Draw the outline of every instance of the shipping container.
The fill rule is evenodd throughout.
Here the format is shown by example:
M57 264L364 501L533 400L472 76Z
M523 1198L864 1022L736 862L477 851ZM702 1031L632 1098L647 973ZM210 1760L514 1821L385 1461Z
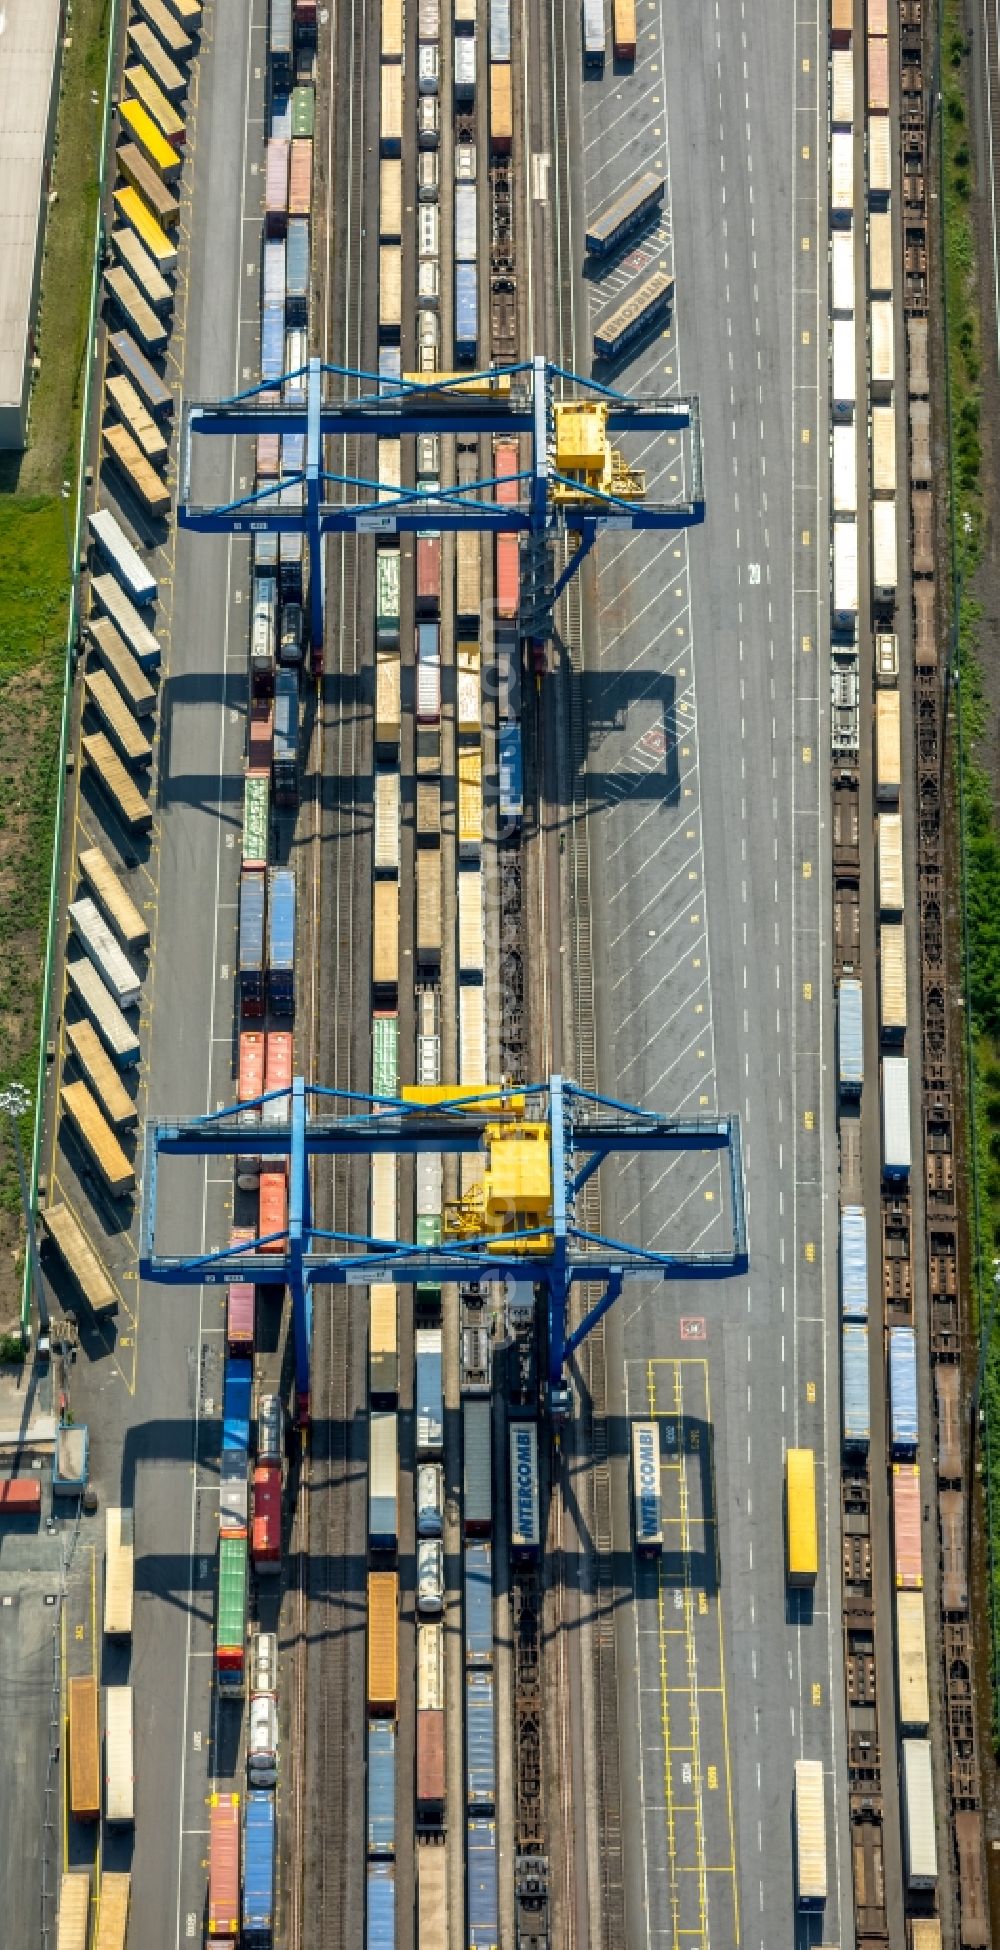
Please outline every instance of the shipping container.
M395 1244L397 1237L396 1188L396 1160L392 1154L378 1154L371 1158L371 1220L372 1236L375 1240Z
M87 618L86 627L87 633L105 668L132 714L139 719L150 718L155 712L157 693L109 616ZM133 946L132 942L126 939L125 946ZM148 942L148 929L145 938Z
M877 817L878 857L878 897L881 914L902 914L904 902L902 835L902 816L898 813L881 812Z
M299 730L299 677L295 669L278 669L275 679L272 762L275 804L284 808L293 808L298 804L299 790L298 742Z
M848 131L839 130L833 132L830 139L831 167L830 171L831 193L830 214L832 224L846 226L851 222L854 203L854 180L853 135Z
M400 862L400 771L381 768L376 771L374 781L374 872L398 875Z
M100 1883L99 1907L94 1950L125 1950L129 1914L131 1879L130 1872L110 1871L102 1868ZM60 1936L57 1940L57 1950L62 1950L62 1940ZM81 1947L85 1950L85 1935Z
M850 46L853 27L853 0L831 0L831 45L837 47Z
M415 1385L416 1451L418 1456L440 1456L443 1450L442 1336L440 1328L425 1328L416 1330L415 1341L416 1380Z
M834 231L831 235L831 310L834 317L853 320L855 309L855 276L853 231Z
M493 1677L490 1671L468 1669L465 1682L466 1803L470 1811L491 1813L495 1810L496 1788L496 1724Z
M477 260L477 188L474 183L458 182L454 191L454 259L456 263L466 262L475 264Z
M248 1788L245 1804L242 1893L242 1942L244 1946L271 1946L274 1922L276 1818L274 1792Z
M245 1451L222 1451L219 1467L219 1496L218 1515L220 1531L242 1532L247 1529L250 1514L249 1501L249 1458Z
M270 781L268 772L248 772L244 776L243 851L243 867L265 868L267 864L269 841L269 811Z
M390 1720L371 1719L368 1726L367 1777L367 1852L370 1857L392 1857L395 1853L396 1738L394 1723Z
M77 1821L99 1820L101 1803L98 1683L95 1676L69 1678L68 1684L69 1804L70 1812Z
M313 145L311 139L298 137L292 139L290 146L288 208L289 221L293 218L309 218L311 211L312 171L312 159Z
M137 1004L141 993L140 979L93 900L83 896L69 904L68 917L75 937L113 995L120 1008L126 1009Z
M7 1477L0 1479L0 1515L8 1519L40 1515L41 1506L41 1484L38 1477Z
M89 1161L98 1171L108 1191L116 1198L126 1195L134 1189L136 1180L134 1168L97 1101L86 1083L79 1081L63 1086L60 1091L60 1105Z
M265 234L270 237L284 236L288 218L290 145L287 139L270 137L265 144Z
M208 1931L210 1937L237 1939L240 1927L239 1899L240 1881L240 1796L215 1793L209 1797L209 1864Z
M853 53L850 48L833 49L830 58L831 92L831 122L833 128L852 131L854 120L854 96Z
M380 653L376 659L375 731L377 747L384 752L388 750L398 750L400 740L401 718L400 658L398 652Z
M415 599L417 612L436 616L440 612L441 592L441 538L439 533L424 532L417 535L415 552L416 558Z
M870 373L872 394L873 398L890 398L895 375L894 370L894 309L891 302L883 300L874 300L870 307Z
M374 1097L397 1098L399 1086L399 1029L398 1016L391 1012L379 1012L373 1016L372 1029L372 1088Z
M246 1533L222 1532L219 1542L215 1648L216 1678L220 1693L240 1697L244 1691L247 1594L248 1544Z
M924 1603L923 1593L916 1591L898 1590L896 1594L896 1644L899 1722L902 1729L910 1731L924 1730L928 1726L930 1713Z
M474 33L464 33L455 35L453 43L453 74L455 101L459 104L471 104L474 98L476 86L476 37Z
M417 921L416 934L416 952L418 963L427 966L435 965L440 961L442 934L442 873L440 852L436 849L423 847L418 849L416 857Z
M833 597L832 624L836 633L854 638L857 626L858 600L858 570L857 525L854 519L842 519L834 522L833 535Z
M899 797L901 770L900 692L894 689L881 689L876 692L875 711L876 798L881 802L897 802Z
M418 1710L416 1717L416 1820L422 1825L440 1823L446 1799L445 1713L441 1708Z
M484 969L484 927L483 878L481 869L460 869L457 880L458 906L459 971L460 978L482 980Z
M91 1892L91 1870L63 1870L60 1879L56 1942L56 1950L87 1950L89 1931Z
M468 1950L496 1950L500 1941L498 1920L496 1827L493 1821L472 1818L467 1822L466 1841L466 1878L468 1917Z
M293 1016L295 1007L295 959L296 887L294 870L286 868L272 868L268 874L268 1001L273 1012L282 1016Z
M90 1018L117 1068L123 1070L139 1063L140 1047L138 1034L108 992L92 964L82 960L67 963L67 978L71 989Z
M465 1535L489 1535L492 1525L492 1419L491 1404L488 1399L465 1398L462 1405L463 1425L463 1525Z
M930 1739L910 1737L902 1739L902 1817L907 1886L911 1892L935 1889L938 1877L938 1867L931 1749Z
M634 62L636 54L636 19L635 0L613 0L613 47L615 60L623 62Z
M403 51L403 17L402 0L382 0L381 13L381 52L382 60L401 59Z
M439 1621L421 1621L417 1628L417 1681L416 1692L418 1712L443 1710L445 1698L444 1657L444 1627Z
M632 1427L632 1495L635 1548L640 1555L659 1555L663 1544L660 1462L660 1440L659 1423L655 1421L637 1421Z
M501 839L509 836L511 829L519 825L523 812L523 773L520 724L502 724L498 732L499 785L499 810L501 826Z
M147 23L133 19L128 21L127 32L132 48L152 74L164 95L175 103L187 90L187 75L167 53L166 49Z
M478 859L482 845L483 827L482 753L479 748L460 748L457 754L458 850L460 859Z
M133 1733L133 1693L130 1685L107 1686L105 1693L105 1820L111 1824L132 1824L135 1818Z
M478 341L478 272L475 264L464 262L456 265L454 273L455 312L454 327L454 346L456 359L466 361L475 359Z
M388 156L399 156L401 147L402 121L402 73L400 65L389 62L383 62L380 73L380 154Z
M832 371L831 410L835 420L847 421L853 420L856 401L856 345L855 324L852 318L840 317L834 319L831 329Z
M897 1589L920 1590L923 1586L921 1532L920 1465L896 1462L892 1466L892 1492L894 1560L894 1581Z
M863 1006L862 985L859 979L852 977L842 977L838 985L838 1082L842 1097L859 1097L862 1089L864 1078L863 1045Z
M872 490L875 495L894 495L896 490L896 422L894 405L873 405L871 419L871 442Z
M794 1767L796 1893L797 1907L801 1910L818 1910L824 1907L827 1896L827 1860L824 1774L822 1764L819 1760L795 1759Z
M582 0L583 24L583 54L585 67L599 72L603 71L606 49L606 35L604 9L604 0Z
M105 1537L104 1634L112 1638L128 1638L132 1631L134 1587L134 1522L132 1509L114 1506L106 1510Z
M160 267L132 225L120 224L112 232L111 243L124 269L134 281L146 302L156 312L169 311L173 303L174 291Z
M279 1167L262 1170L259 1183L259 1251L263 1253L279 1253L283 1250L288 1224L288 1186L286 1169L283 1164Z
M869 36L867 43L867 107L870 114L889 114L889 79L888 42L883 34Z
M315 130L315 88L309 84L299 84L293 90L291 100L292 136L313 138Z
M443 1174L441 1153L423 1153L418 1154L415 1163L416 1189L416 1212L418 1217L440 1216L442 1211L443 1191Z
M867 1449L870 1441L870 1396L869 1331L866 1324L856 1321L845 1321L842 1328L842 1434L844 1450Z
M818 1573L818 1531L814 1451L804 1448L790 1448L786 1451L785 1470L786 1565L787 1580L790 1587L814 1586Z
M645 171L615 195L596 217L588 220L585 241L586 250L592 254L604 254L615 249L622 240L660 208L663 202L665 186L664 179L653 171Z
M842 1208L840 1218L841 1298L843 1319L853 1321L865 1321L868 1317L868 1272L866 1218L863 1207L851 1205Z
M286 320L289 324L304 326L307 319L310 290L310 225L305 217L293 216L288 221L285 258L285 288L284 293Z
M253 1476L253 1500L252 1555L254 1568L258 1575L277 1575L281 1568L282 1542L282 1474L280 1464L268 1461L256 1463Z
M887 498L873 502L871 511L872 527L872 592L874 605L882 609L894 607L897 585L897 525L896 500Z
M396 1942L396 1897L394 1863L374 1860L367 1864L367 1918L365 1950L393 1950Z
M161 133L174 148L180 151L184 149L186 137L185 122L146 66L141 61L126 67L124 75L125 85L131 96L142 104Z
M461 986L459 993L459 1082L464 1085L482 1086L487 1082L486 1069L486 1041L484 989L480 986L471 984Z
M395 1285L391 1283L375 1283L369 1288L369 1392L372 1403L392 1403L398 1398L397 1302Z
M272 88L276 93L291 87L294 48L293 35L292 0L270 0L269 13L268 54L271 73Z
M623 301L604 317L594 332L593 343L595 357L610 360L618 359L628 346L641 339L662 320L673 300L674 279L665 272L657 271L627 293Z
M397 1702L398 1646L397 1641L398 1577L395 1572L378 1571L368 1573L368 1709L372 1716L395 1719Z
M910 1457L915 1453L918 1441L917 1370L916 1336L914 1328L894 1327L888 1331L888 1352L891 1454L895 1457Z
M509 1431L511 1525L511 1552L514 1557L536 1557L540 1547L540 1506L537 1431L534 1421L512 1423Z
M869 241L868 264L869 295L874 299L891 299L893 290L893 246L892 217L890 211L872 211L869 217Z
M87 630L103 656L108 627L113 628L117 636L143 673L156 672L160 662L160 643L112 575L102 575L91 578L91 593L106 615L97 621L90 619ZM114 676L115 670L105 656Z
M882 1059L882 1154L883 1176L890 1180L908 1178L911 1166L909 1062L905 1056L886 1056Z
M467 1664L479 1666L492 1664L493 1654L492 1591L492 1550L488 1541L466 1542L463 1552L464 1617L465 1627L465 1658Z
M370 1551L394 1553L398 1542L398 1421L395 1411L372 1410L369 1417L369 1496L368 1541Z
M512 90L511 67L509 61L496 61L491 65L489 78L490 96L490 150L497 155L510 155L512 143Z

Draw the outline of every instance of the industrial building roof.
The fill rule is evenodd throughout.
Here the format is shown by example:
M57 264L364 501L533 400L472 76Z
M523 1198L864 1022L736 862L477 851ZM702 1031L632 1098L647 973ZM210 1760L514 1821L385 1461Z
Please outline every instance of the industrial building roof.
M40 224L43 220L43 180L62 6L62 0L2 0L0 7L0 264L0 405L20 404L32 313L34 273Z

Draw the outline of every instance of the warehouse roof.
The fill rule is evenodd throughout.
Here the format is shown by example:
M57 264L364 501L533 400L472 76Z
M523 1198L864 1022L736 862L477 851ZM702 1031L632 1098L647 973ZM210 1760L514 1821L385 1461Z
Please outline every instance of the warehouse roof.
M30 331L36 256L42 220L46 150L63 0L0 0L0 260L4 271L0 283L0 404L20 403Z

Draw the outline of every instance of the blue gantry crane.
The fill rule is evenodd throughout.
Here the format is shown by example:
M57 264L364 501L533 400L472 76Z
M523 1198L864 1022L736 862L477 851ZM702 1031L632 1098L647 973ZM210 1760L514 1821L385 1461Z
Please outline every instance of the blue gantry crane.
M289 1089L189 1120L150 1120L145 1128L140 1277L169 1285L241 1281L290 1288L293 1311L298 1414L309 1421L312 1287L327 1284L532 1281L547 1298L549 1402L555 1415L568 1409L567 1361L619 1295L625 1278L718 1279L746 1272L748 1262L739 1117L673 1119L584 1090L557 1074L538 1084L505 1088L412 1087L393 1098L325 1089L296 1078ZM593 1233L580 1223L576 1205L583 1186L609 1155L650 1151L715 1151L727 1154L729 1243L725 1251L657 1251ZM423 1152L479 1153L483 1175L463 1198L447 1208L438 1246L319 1228L313 1219L312 1161L333 1155ZM247 1245L203 1251L162 1251L158 1243L163 1159L259 1154L262 1134L246 1115L280 1096L288 1101L285 1121L267 1125L267 1152L288 1161L288 1228ZM585 1283L602 1291L575 1325L569 1325L572 1288Z
M221 403L186 403L183 420L178 508L179 525L196 531L239 535L305 533L311 547L310 620L313 647L322 646L324 620L323 533L390 534L420 529L510 531L523 534L521 630L539 642L551 634L553 605L605 526L674 530L704 520L701 420L698 398L628 396L536 357L522 364L475 373L404 374L398 379L323 363L317 357L295 372L267 377L259 384ZM361 434L395 437L427 433L529 436L530 465L513 477L519 490L516 502L496 501L497 476L453 487L399 487L327 469L323 442ZM222 505L203 506L191 499L194 436L254 436L278 432L296 461L290 471ZM629 431L669 433L677 442L676 496L666 503L648 498L644 472L628 465L612 436ZM557 580L552 574L549 551L559 533L575 537L575 545ZM327 378L342 384L341 397L324 397Z

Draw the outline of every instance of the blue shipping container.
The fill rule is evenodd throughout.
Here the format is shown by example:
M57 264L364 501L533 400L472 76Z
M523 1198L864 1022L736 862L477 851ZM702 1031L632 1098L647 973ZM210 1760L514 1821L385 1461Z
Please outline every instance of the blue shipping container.
M305 434L289 434L282 437L281 452L281 472L283 477L303 472L305 464Z
M868 1449L870 1435L869 1331L867 1325L845 1322L842 1331L842 1434L845 1449L857 1448Z
M270 131L271 137L288 140L292 138L292 124L291 97L288 92L276 90L272 97Z
M392 1721L372 1720L369 1725L368 1740L368 1804L367 1817L368 1851L370 1856L393 1856L395 1845L395 1730Z
M307 319L310 281L310 230L308 217L293 217L288 220L285 271L285 293L286 315L288 323L305 325Z
M252 1385L252 1361L246 1358L229 1356L225 1362L223 1411L223 1450L249 1452Z
M495 1806L495 1720L493 1678L491 1672L470 1670L466 1673L466 1779L467 1805L470 1811L492 1812Z
M251 1016L260 1016L263 1012L264 925L265 909L265 876L259 871L245 868L241 871L240 886L239 938L239 968L241 1001L244 1012Z
M467 1665L488 1666L492 1664L493 1652L492 1608L492 1557L490 1544L483 1542L466 1544L464 1554L465 1640Z
M292 0L270 0L269 51L272 68L272 85L276 90L284 77L289 83L291 78L293 49L292 32Z
M298 800L298 751L299 695L298 673L295 669L281 668L276 675L273 730L273 776L275 800L278 805L295 807Z
M497 1872L496 1827L493 1821L469 1820L467 1824L467 1872L468 1940L469 1950L494 1950L498 1943Z
M915 1329L897 1326L889 1331L889 1370L892 1456L912 1456L916 1449L918 1440L917 1372Z
M242 1906L243 1943L258 1946L270 1945L272 1938L274 1898L275 1832L275 1800L273 1791L248 1790L245 1805Z
M441 1330L432 1329L417 1329L415 1340L415 1390L416 1450L418 1457L440 1456L443 1445L443 1391Z
M477 269L475 263L458 263L455 267L455 355L461 359L475 359L478 333L478 304Z
M296 916L295 875L291 868L270 869L269 877L268 950L268 991L270 1004L275 1013L285 1016L294 1015L295 920Z
M510 61L511 38L510 33L510 0L490 0L489 35L491 63L505 63Z
M499 728L499 797L501 822L519 821L523 814L523 777L521 733L519 724L501 724Z
M861 981L855 978L842 978L838 991L838 1069L840 1090L846 1095L855 1096L860 1093L863 1083L863 1010Z
M282 377L284 366L285 330L284 301L282 297L281 303L263 304L261 316L261 378L266 381L277 381Z
M400 380L402 371L400 346L380 346L378 368L380 383L379 392L383 395L394 393L398 389L391 382Z
M387 1862L372 1862L368 1864L367 1887L367 1917L366 1950L395 1950L395 1891L394 1866Z
M846 1206L841 1211L840 1234L841 1264L841 1299L843 1318L849 1320L868 1320L868 1277L866 1220L864 1208L857 1206Z

